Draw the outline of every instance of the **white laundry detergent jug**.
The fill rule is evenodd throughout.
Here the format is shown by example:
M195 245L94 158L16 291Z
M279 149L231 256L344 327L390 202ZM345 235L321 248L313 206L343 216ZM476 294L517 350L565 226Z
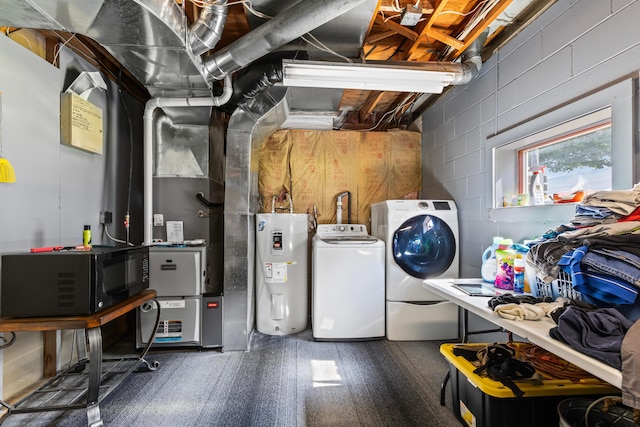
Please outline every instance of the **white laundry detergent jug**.
M498 248L500 243L503 239L502 237L493 237L493 244L485 249L482 256L481 276L484 281L493 284L495 280L497 272L497 266L496 255L495 253Z

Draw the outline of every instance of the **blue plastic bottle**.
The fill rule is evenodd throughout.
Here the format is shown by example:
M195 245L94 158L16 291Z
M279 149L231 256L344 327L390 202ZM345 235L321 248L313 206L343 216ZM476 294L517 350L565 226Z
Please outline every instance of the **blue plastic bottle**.
M496 254L495 253L498 248L500 243L504 239L501 237L493 237L493 244L490 246L483 252L482 259L481 276L484 281L490 283L494 283L497 272Z
M524 293L525 267L525 262L523 258L514 258L514 283L513 288L514 292L519 293Z

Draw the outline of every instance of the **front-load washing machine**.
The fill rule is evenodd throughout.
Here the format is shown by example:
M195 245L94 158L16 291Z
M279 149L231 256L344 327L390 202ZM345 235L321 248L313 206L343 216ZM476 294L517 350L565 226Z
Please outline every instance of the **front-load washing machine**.
M338 224L336 225L319 225L312 242L312 330L314 339L318 341L379 339L385 337L385 307L384 242L368 234L366 225Z
M389 200L371 205L372 235L385 241L386 263L386 332L388 340L399 340L403 341L452 339L458 337L458 311L456 305L439 297L422 286L425 279L442 278L457 278L459 274L458 233L457 207L452 200Z

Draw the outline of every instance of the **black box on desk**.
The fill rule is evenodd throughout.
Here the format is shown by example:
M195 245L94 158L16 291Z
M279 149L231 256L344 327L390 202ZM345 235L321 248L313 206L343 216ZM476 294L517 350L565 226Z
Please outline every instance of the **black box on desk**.
M522 427L557 426L559 422L557 406L561 401L575 396L596 397L607 395L619 395L620 391L614 387L594 379L584 381L577 383L563 379L545 380L542 386L516 380L517 385L525 394L521 398L515 397L511 390L499 382L473 373L476 367L464 357L453 355L453 349L457 344L443 344L439 349L449 363L449 370L453 410L458 419L465 425L472 427L491 427L516 425ZM479 351L488 344L476 344ZM467 346L475 344L464 344Z
M77 316L92 314L116 304L149 288L149 248L145 246L127 247L94 247L90 249L58 250L51 249L45 252L35 252L8 254L2 255L0 277L1 315L7 317Z

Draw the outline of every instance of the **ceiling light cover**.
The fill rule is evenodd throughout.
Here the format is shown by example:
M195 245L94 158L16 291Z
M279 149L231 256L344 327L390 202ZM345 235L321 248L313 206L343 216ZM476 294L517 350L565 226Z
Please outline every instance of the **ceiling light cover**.
M283 60L283 86L289 86L323 88L333 88L381 91L415 92L420 93L442 93L443 88L451 84L455 77L455 72L448 70L442 71L430 69L421 63L406 63L402 65L379 63L337 63L317 61Z

